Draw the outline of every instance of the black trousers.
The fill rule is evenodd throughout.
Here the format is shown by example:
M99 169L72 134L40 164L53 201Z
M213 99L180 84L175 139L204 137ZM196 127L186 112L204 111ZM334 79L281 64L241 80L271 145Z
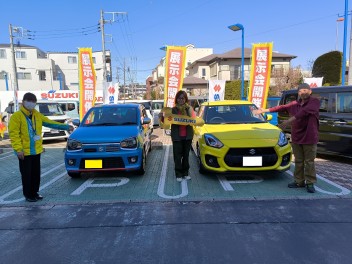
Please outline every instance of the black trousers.
M36 155L25 156L23 161L19 159L19 166L22 180L23 194L25 197L32 198L36 197L37 194L39 190L40 184L40 176L41 172L40 165L40 154Z
M189 160L189 154L191 147L192 140L182 140L178 141L173 141L173 151L175 167L175 173L176 177L181 177L189 175L189 167L190 169Z

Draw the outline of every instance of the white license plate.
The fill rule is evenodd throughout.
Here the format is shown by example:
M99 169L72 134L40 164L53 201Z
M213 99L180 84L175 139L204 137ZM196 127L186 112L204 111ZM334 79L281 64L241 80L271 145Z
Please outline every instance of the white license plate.
M50 133L55 134L59 133L59 130L52 130L54 129L50 130Z
M262 166L262 158L261 156L259 156L254 157L243 157L243 166Z

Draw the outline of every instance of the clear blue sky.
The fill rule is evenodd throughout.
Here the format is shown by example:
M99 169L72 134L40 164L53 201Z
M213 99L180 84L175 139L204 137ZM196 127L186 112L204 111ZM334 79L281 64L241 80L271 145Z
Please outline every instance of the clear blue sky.
M37 32L34 40L24 39L20 40L21 44L33 45L44 51L77 51L77 47L92 47L94 52L102 49L101 33L96 30L100 16L101 9L105 12L127 12L127 16L120 16L119 21L112 24L105 24L105 33L113 36L113 42L109 42L109 37L106 38L106 49L111 50L112 55L113 77L116 81L116 67L122 68L124 57L131 70L137 70L137 81L144 83L146 78L156 66L165 53L159 48L165 45L182 45L193 44L198 48L213 48L215 53L223 53L235 48L241 47L241 32L233 32L226 27L236 23L241 23L245 29L245 47L251 48L252 43L267 42L273 42L274 51L298 56L292 62L293 66L301 65L302 68L308 68L310 61L327 52L335 50L336 40L336 32L338 27L338 50L343 51L343 22L336 23L338 15L344 15L345 0L300 0L290 1L268 0L177 0L172 1L164 0L102 0L98 1L78 0L45 1L33 0L19 0L2 2L0 21L0 43L9 43L9 24ZM349 56L349 33L347 44L347 60ZM112 15L105 13L105 20L112 19ZM88 35L79 34L80 27ZM352 10L352 3L349 3L349 9ZM350 31L350 17L349 19L348 32ZM119 69L120 79L123 71Z

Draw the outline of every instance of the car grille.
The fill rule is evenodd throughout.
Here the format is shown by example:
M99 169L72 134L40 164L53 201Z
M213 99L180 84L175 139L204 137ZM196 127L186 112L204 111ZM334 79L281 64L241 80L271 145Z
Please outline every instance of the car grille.
M66 136L66 135L65 131L58 131L57 133L45 132L43 135L43 139L44 137L47 138L61 136Z
M224 159L224 161L228 167L243 167L243 158L244 156L248 157L253 156L253 157L258 156L262 156L262 166L260 167L269 167L275 165L278 159L278 157L274 149L275 148L231 148L227 153Z
M95 146L87 145L83 145L83 151L86 152L118 152L120 149L120 144L112 144L108 145L103 144L99 145L93 145Z
M125 165L122 158L120 157L110 157L108 158L102 158L102 164L103 169L120 168L125 168ZM84 169L85 167L85 160L87 159L82 159L80 162L80 169Z

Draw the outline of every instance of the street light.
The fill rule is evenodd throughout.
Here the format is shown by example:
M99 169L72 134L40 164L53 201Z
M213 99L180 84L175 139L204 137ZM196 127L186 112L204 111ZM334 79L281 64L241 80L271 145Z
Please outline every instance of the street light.
M244 28L242 24L235 24L227 27L233 31L237 31L241 30L242 32L242 40L241 57L241 99L243 100L247 99L244 96Z

